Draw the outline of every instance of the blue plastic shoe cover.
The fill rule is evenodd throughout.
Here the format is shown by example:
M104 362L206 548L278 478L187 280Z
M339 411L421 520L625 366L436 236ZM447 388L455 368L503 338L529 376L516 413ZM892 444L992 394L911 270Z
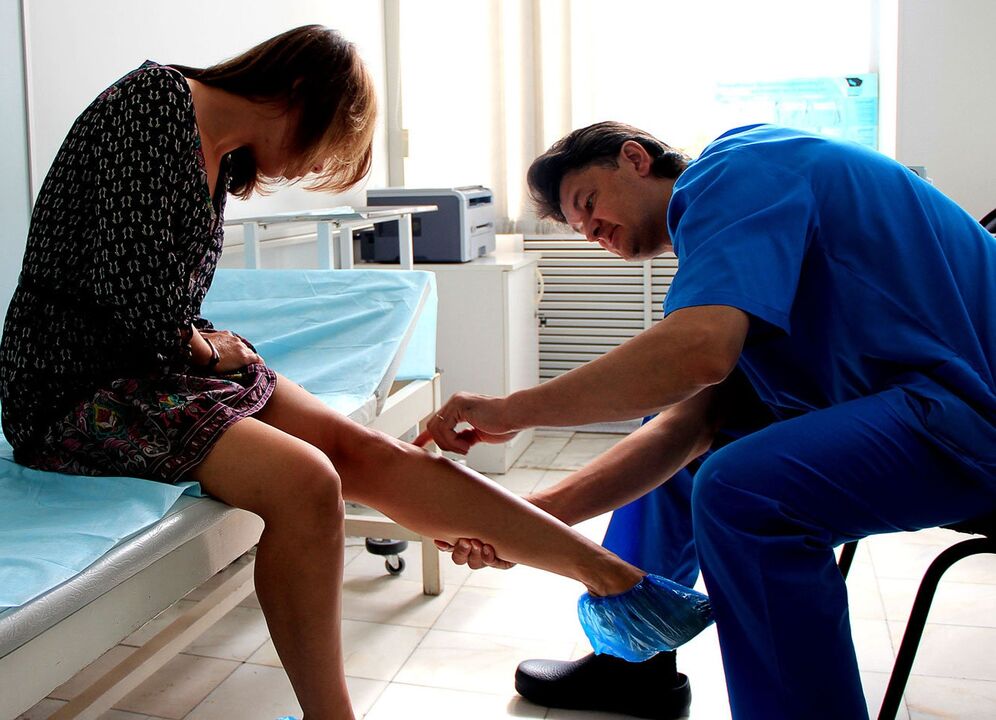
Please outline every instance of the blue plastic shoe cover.
M581 624L596 654L606 653L633 662L642 662L659 652L672 650L688 641L713 622L711 605L707 596L661 576L647 574L640 583L624 593L603 597L592 596L586 593L578 601L578 613Z

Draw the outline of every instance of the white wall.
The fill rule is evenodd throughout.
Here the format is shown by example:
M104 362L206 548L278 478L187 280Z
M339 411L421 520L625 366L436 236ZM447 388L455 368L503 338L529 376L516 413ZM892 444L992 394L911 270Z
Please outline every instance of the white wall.
M311 21L337 27L357 43L374 76L384 105L384 29L383 2L338 0L174 0L168 4L127 0L23 0L27 17L28 97L24 96L19 4L16 0L0 1L0 175L0 305L5 310L15 283L26 236L30 202L74 117L108 84L147 58L195 65L212 63L288 28ZM990 92L992 69L996 67L996 46L987 35L996 24L996 3L992 0L879 0L885 19L898 27L898 46L880 45L879 69L885 86L890 67L899 67L895 74L896 157L903 163L925 165L936 184L978 218L996 205L996 137L991 128L996 109L996 96ZM281 190L272 196L229 204L228 218L278 210L362 203L362 190L343 197L316 195L297 188ZM386 185L386 144L381 120L370 186ZM29 184L24 106L27 99L31 112L31 191Z
M4 316L15 287L20 267L29 223L31 202L28 169L26 115L24 111L24 80L20 4L12 0L0 3L0 109L0 169L0 284L0 317Z
M32 142L31 159L35 194L74 119L107 85L148 59L203 67L236 54L269 37L299 25L317 23L336 28L357 45L376 82L379 97L383 97L384 63L382 3L341 0L172 0L168 2L135 2L131 0L25 0L28 27L27 42L29 61L29 100ZM337 198L306 192L301 188L285 188L267 197L256 197L245 203L230 201L227 214L229 218L269 212L363 202L362 190ZM386 183L386 148L382 125L375 144L375 162L370 181L378 187Z
M996 45L991 38L996 23L996 3L991 0L899 0L896 158L905 164L925 166L935 184L978 219L996 206L996 81Z

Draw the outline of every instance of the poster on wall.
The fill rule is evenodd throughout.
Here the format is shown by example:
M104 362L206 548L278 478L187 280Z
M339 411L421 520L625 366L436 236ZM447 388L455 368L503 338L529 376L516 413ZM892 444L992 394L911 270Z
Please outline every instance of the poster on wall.
M832 137L853 141L878 150L878 75L873 73L846 76L799 78L752 82L718 83L715 97L730 127L759 122L769 122Z

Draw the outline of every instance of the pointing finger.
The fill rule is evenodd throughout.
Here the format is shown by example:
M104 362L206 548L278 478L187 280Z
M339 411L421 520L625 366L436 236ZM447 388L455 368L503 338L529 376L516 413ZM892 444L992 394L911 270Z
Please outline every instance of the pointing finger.
M412 444L418 447L423 447L432 440L432 433L430 430L426 429L416 437Z

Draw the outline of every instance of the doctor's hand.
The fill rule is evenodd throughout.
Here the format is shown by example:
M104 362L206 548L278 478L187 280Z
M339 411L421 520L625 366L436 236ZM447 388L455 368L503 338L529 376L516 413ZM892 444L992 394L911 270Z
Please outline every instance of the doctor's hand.
M452 561L458 565L465 565L475 570L485 567L490 567L498 569L508 569L514 567L516 563L503 560L497 557L494 547L476 539L460 538L454 545L442 540L435 539L434 543L439 550L452 553Z
M479 442L492 443L505 443L518 433L504 420L504 410L506 398L494 397L461 392L453 395L427 424L427 429L415 441L415 445L424 445L430 437L441 450L466 454L472 446ZM456 430L461 423L469 425L468 429Z

